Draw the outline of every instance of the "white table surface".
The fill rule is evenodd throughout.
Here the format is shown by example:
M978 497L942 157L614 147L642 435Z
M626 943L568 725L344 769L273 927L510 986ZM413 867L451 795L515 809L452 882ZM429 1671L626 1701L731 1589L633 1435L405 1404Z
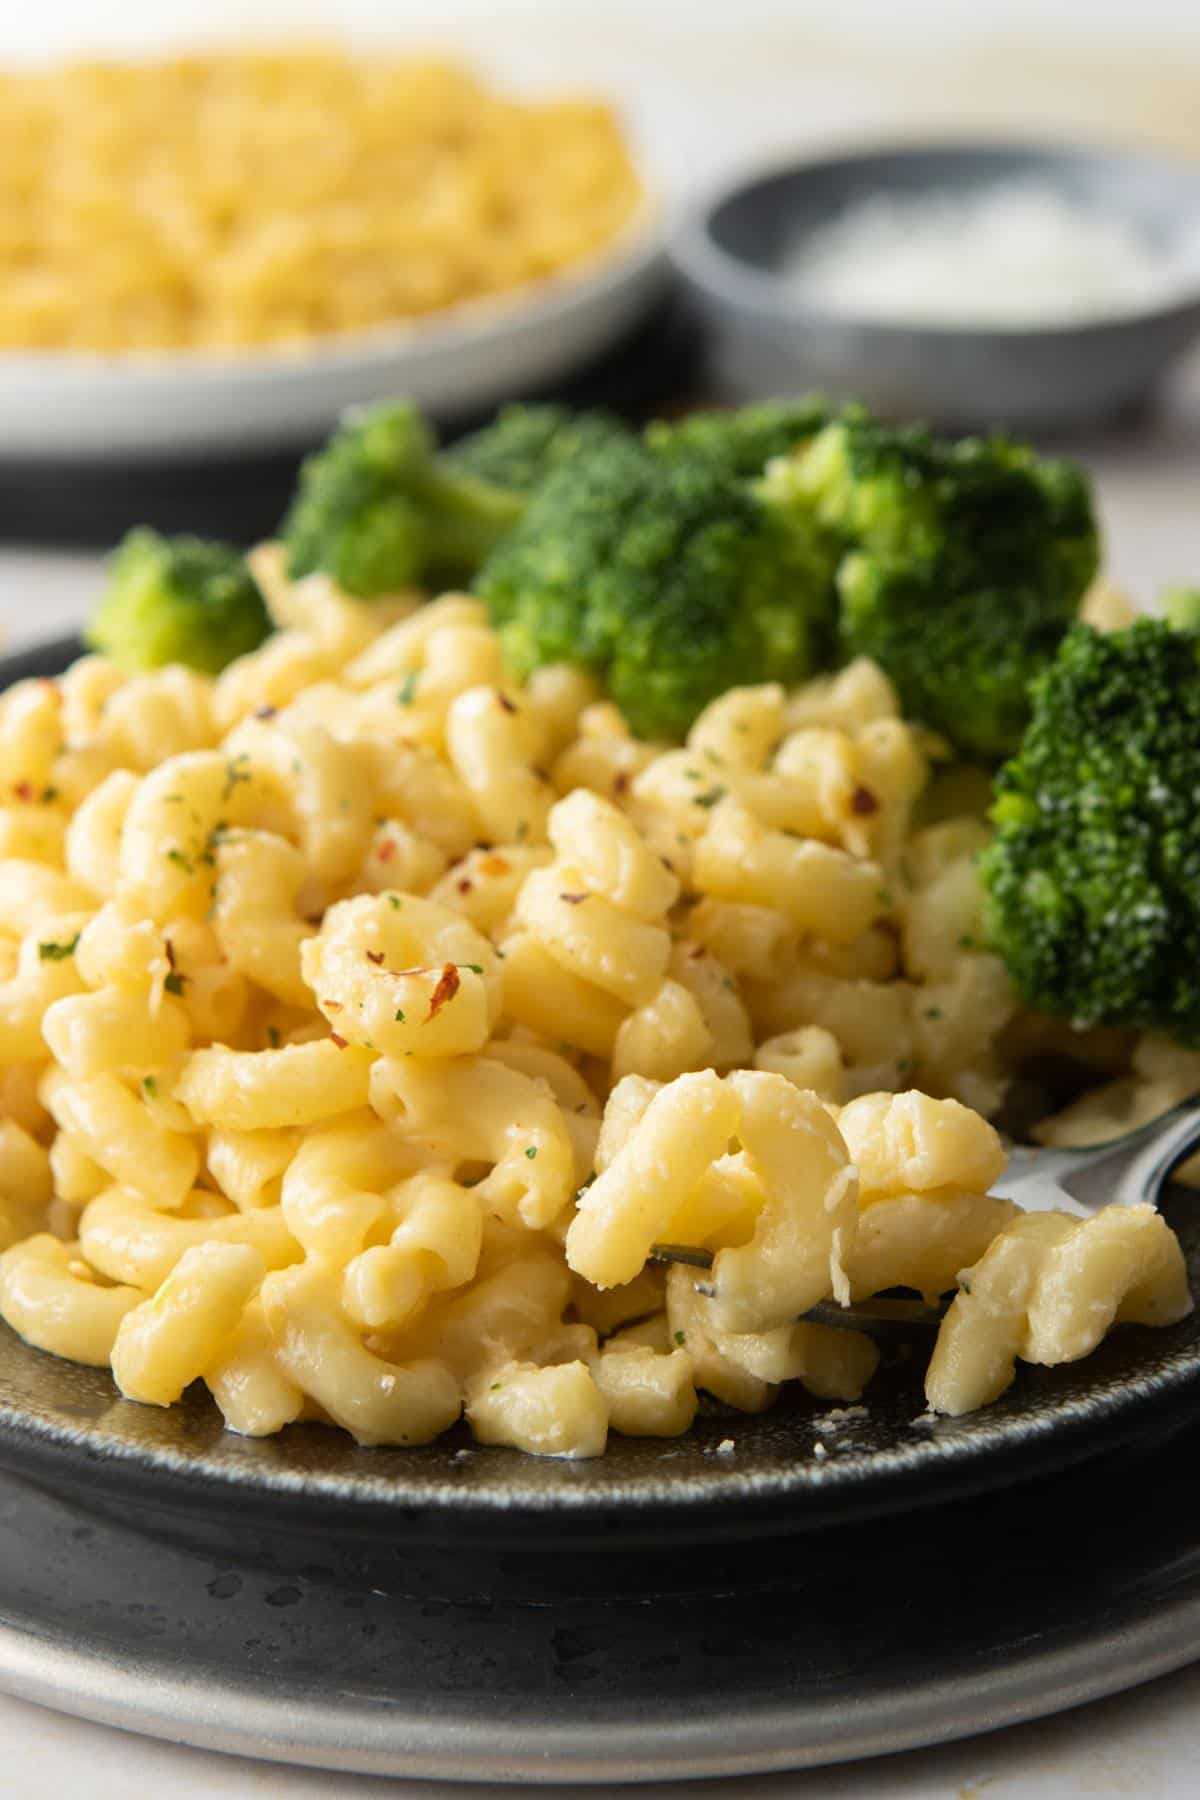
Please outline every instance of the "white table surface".
M1136 25L1200 51L1197 15L1188 1L1150 0L1139 9L1101 3L1088 9L1092 28L1111 43L1074 45L1069 60L1010 48L972 56L954 79L942 64L897 72L890 57L913 46L877 41L886 21L927 41L946 25L969 40L973 31L958 3L895 8L879 0L843 8L859 49L847 56L813 53L809 38L827 25L826 10L791 0L741 0L734 12L695 0L648 9L615 2L608 10L556 0L555 33L512 33L520 47L506 59L545 75L567 66L626 92L666 171L705 180L722 164L804 141L918 125L941 129L962 121L1141 134L1200 148L1195 75L1137 40ZM1144 1687L1053 1719L883 1761L780 1777L637 1789L644 1800L900 1800L1192 1800L1200 1778L1200 1664ZM247 1762L134 1737L0 1696L1 1792L18 1800L127 1800L132 1791L164 1800L220 1800L224 1796L396 1795L396 1800L495 1800L512 1789L381 1781ZM1109 570L1145 605L1166 582L1200 578L1200 359L1192 359L1154 421L1069 449L1084 456L1096 474L1107 531ZM239 26L275 33L295 6L246 7L232 0L182 0L170 10L133 0L120 8L66 0L41 18L36 9L0 8L0 52L68 49L82 40L128 48L188 23L225 33ZM99 558L0 547L0 645L8 649L74 627L86 612L100 576ZM450 0L431 28L428 7L398 0L391 17L421 21L427 41L458 24L482 48L495 47L494 7ZM1062 38L1076 21L1075 0L987 9L989 29L1027 30L1035 18ZM382 15L376 6L309 2L300 9L311 28L372 27ZM734 54L727 37L735 15L740 30ZM1117 63L1111 50L1113 33L1126 39ZM542 1789L548 1800L587 1790Z

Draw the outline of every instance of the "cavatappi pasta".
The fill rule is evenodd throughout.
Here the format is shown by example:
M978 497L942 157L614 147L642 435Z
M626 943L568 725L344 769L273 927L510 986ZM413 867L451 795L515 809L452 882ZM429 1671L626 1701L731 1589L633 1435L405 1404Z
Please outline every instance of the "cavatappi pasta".
M615 116L607 106L583 95L524 100L495 91L453 62L313 48L201 53L125 64L95 62L0 75L0 348L106 351L287 345L435 314L455 305L536 284L603 250L631 220L641 192Z
M464 1414L479 1441L564 1457L600 1454L609 1431L663 1437L688 1430L701 1392L755 1413L789 1380L824 1399L858 1400L879 1358L868 1336L797 1321L817 1301L851 1302L899 1285L932 1297L960 1288L937 1337L925 1389L934 1410L958 1415L1000 1395L1019 1359L1052 1364L1087 1355L1113 1322L1169 1323L1191 1307L1180 1246L1152 1208L1030 1217L989 1193L1005 1163L991 1114L1006 1094L1013 1050L1044 1028L1019 1016L1002 967L981 948L973 857L986 828L970 813L914 825L938 746L901 719L889 683L867 662L788 694L777 686L729 691L703 713L682 749L640 743L576 670L543 669L524 688L508 679L480 604L466 596L351 603L319 576L288 586L270 545L254 557L281 631L214 681L174 667L128 679L96 657L0 696L0 1314L33 1346L111 1370L126 1397L165 1406L202 1380L232 1430L260 1436L301 1418L337 1424L365 1444L427 1443ZM1108 1135L1196 1087L1195 1058L1149 1039L1108 1061L1116 1080L1043 1129L1054 1142ZM663 1240L713 1252L711 1278L647 1260Z

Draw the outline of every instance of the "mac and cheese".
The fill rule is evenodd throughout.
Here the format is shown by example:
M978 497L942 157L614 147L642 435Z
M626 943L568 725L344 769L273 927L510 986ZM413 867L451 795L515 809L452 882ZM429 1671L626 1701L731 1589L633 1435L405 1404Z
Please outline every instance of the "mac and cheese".
M989 1122L1011 1075L997 1040L1018 1013L1002 965L978 946L977 817L915 825L930 752L870 663L799 689L734 689L711 704L680 749L639 742L578 672L552 669L513 685L477 602L449 595L425 607L351 605L320 576L289 587L269 546L255 557L281 631L215 680L174 668L127 680L98 657L0 696L0 1315L39 1349L109 1368L129 1399L166 1406L203 1381L232 1430L258 1436L304 1418L339 1425L364 1444L424 1444L464 1416L479 1441L565 1457L600 1454L609 1431L665 1437L687 1431L702 1393L755 1413L789 1380L822 1398L858 1400L880 1357L869 1336L801 1320L816 1302L850 1303L899 1285L932 1299L958 1286L929 1365L928 1403L950 1415L987 1403L1009 1384L1017 1358L1050 1364L1087 1355L1113 1322L1169 1323L1191 1307L1181 1250L1162 1219L1147 1208L1028 1218L989 1194L1006 1158ZM1109 1135L1197 1086L1194 1057L1146 1039L1126 1075L1044 1128L1051 1142ZM711 1276L651 1260L660 1242L711 1252Z

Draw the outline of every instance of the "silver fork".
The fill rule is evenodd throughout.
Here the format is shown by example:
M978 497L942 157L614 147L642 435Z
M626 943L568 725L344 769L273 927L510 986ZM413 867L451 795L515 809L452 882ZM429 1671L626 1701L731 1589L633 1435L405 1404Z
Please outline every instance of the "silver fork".
M1059 1149L1019 1146L1013 1150L1003 1178L992 1190L998 1197L1011 1199L1027 1211L1062 1211L1084 1218L1105 1204L1156 1204L1163 1186L1173 1171L1200 1147L1200 1096L1193 1096L1136 1130L1086 1149ZM823 1301L801 1316L805 1321L882 1335L914 1326L937 1328L950 1301L931 1307L917 1300L883 1298L843 1306ZM713 1252L698 1248L666 1243L652 1247L653 1261L682 1263L704 1272L712 1269ZM712 1293L710 1285L698 1281L698 1291Z

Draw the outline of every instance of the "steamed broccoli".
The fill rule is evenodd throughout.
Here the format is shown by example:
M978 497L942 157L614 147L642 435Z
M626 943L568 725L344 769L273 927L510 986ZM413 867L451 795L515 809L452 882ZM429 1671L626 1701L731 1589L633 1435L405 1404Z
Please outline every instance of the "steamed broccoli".
M799 400L751 404L736 410L695 412L677 421L654 421L646 429L646 441L657 454L673 455L679 453L704 455L722 461L733 475L749 478L759 475L774 458L787 455L822 429L829 419L829 408L819 396Z
M475 468L499 476L507 465L532 493L527 514L484 563L477 581L518 671L555 659L582 662L603 678L637 730L677 737L708 698L732 682L802 679L818 667L862 653L878 661L895 682L906 712L940 730L965 754L993 760L1014 748L1028 715L1027 685L1053 655L1096 568L1097 541L1087 488L1078 472L1000 438L946 442L919 428L888 428L853 406L832 420L823 402L811 399L758 405L650 425L641 445L618 427L590 431L552 409L515 409L465 449Z
M263 598L240 552L226 544L188 536L166 537L146 527L129 531L110 561L108 587L85 633L89 645L129 671L144 671L176 661L213 675L237 657L257 648L273 629Z
M297 492L280 531L288 553L288 572L294 579L322 569L347 593L367 599L414 585L445 586L467 580L490 549L522 513L524 498L458 469L437 454L432 433L418 412L406 403L386 403L349 415L330 441L302 464Z
M637 440L613 436L568 460L537 489L523 518L486 560L474 584L490 608L510 664L521 674L541 663L566 660L584 664L599 674L637 732L650 737L680 737L705 703L731 684L803 679L813 668L829 630L833 564L808 519L762 500L755 484L736 480L723 459L689 452L657 453Z
M811 509L816 522L843 546L837 574L842 654L871 656L894 681L906 713L943 732L961 751L989 759L1014 749L1028 716L1028 684L1053 655L1098 564L1098 544L1087 484L1068 463L1039 460L1029 449L998 437L952 442L935 438L921 427L890 428L851 407L792 458L772 465L767 488L782 499Z
M1156 1028L1193 1045L1200 1042L1200 640L1161 621L1145 620L1106 636L1084 625L1075 625L1034 687L1032 718L1017 755L997 773L993 814L997 837L982 858L989 935L1025 1000L1037 1010L1091 1023Z
M442 465L527 499L547 476L573 455L614 437L628 439L629 429L615 417L601 411L578 412L557 404L515 404L503 407L491 423L450 447L441 458Z

